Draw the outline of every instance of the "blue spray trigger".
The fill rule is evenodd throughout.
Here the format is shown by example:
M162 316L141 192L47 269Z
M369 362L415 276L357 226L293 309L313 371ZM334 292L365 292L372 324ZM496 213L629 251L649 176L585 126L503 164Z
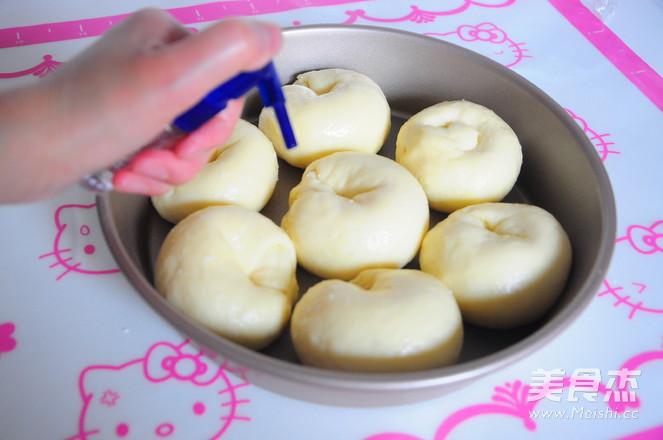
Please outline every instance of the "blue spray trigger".
M296 139L285 106L285 98L273 63L269 62L265 67L256 71L241 73L229 80L210 92L197 104L179 116L173 121L172 125L185 132L193 132L226 107L229 100L241 97L254 87L257 87L264 105L274 109L281 131L286 148L290 149L296 146Z

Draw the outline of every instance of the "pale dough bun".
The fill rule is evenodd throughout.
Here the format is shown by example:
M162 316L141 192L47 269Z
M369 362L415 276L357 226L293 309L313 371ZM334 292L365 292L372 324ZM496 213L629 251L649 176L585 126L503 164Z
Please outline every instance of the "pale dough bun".
M363 272L350 282L338 280L325 280L315 285L305 293L295 307L291 324L293 343L298 356L304 364L327 369L363 372L398 372L422 370L453 364L458 358L462 344L463 332L461 315L451 291L435 277L417 270L395 269L372 269Z
M186 316L220 335L249 348L259 349L271 343L282 331L290 316L292 306L298 294L298 285L295 277L296 261L294 246L288 237L278 226L258 212L233 206L213 206L195 212L176 225L167 236L160 251L155 268L155 279L156 289Z
M209 161L191 181L174 187L164 194L152 198L153 205L161 217L175 224L194 211L213 205L234 205L257 211L262 209L273 193L278 178L278 162L272 144L257 127L244 120L239 120L227 142L213 152Z
M396 147L396 160L412 172L421 183L433 209L448 213L472 204L501 201L509 192L517 180L522 162L522 150L518 138L509 125L490 109L468 101L447 101L425 109L413 116L399 130Z
M401 268L415 257L429 223L429 211L425 194L415 178L404 168L392 160L375 154L352 152L339 152L317 160L306 168L299 184L290 191L289 210L282 219L281 226L294 242L299 262L305 269L323 278L351 279L364 270L370 268Z
M259 126L272 142L278 155L293 166L304 168L313 161L331 153L341 151L356 151L370 153L375 153L380 150L389 132L391 124L390 108L385 96L378 85L365 75L353 71L338 69L328 69L307 72L299 75L294 83L283 87L287 109L297 142L297 147L288 150L283 143L280 129L273 110L266 106L259 116Z
M529 323L538 319L551 307L563 290L571 266L572 252L570 241L562 227L554 217L542 208L525 204L487 203L464 208L453 213L429 231L423 241L419 258L421 268L439 279L453 291L466 321L478 325L494 328L509 328Z

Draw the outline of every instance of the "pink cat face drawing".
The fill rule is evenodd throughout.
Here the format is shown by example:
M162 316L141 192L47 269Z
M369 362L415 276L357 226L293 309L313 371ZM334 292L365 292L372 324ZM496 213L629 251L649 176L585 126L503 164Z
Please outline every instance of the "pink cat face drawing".
M79 434L67 440L149 439L184 440L198 439L205 440L218 440L235 420L249 420L236 414L238 405L249 401L237 399L237 389L249 384L244 381L234 385L223 369L195 350L186 342L177 346L163 341L151 346L144 358L137 359L118 366L100 365L91 366L84 369L79 378L79 388L83 403L79 424Z
M53 244L53 251L49 253L39 256L39 258L54 257L56 261L48 268L62 268L63 272L55 279L59 280L69 273L73 272L91 275L118 273L120 269L112 268L114 263L105 245L103 236L100 232L100 227L95 208L96 204L85 205L75 204L61 205L55 212L54 217L57 232Z
M425 33L429 35L447 38L452 42L466 46L474 51L493 59L508 67L513 67L525 58L532 58L526 53L529 50L523 47L525 43L517 43L509 38L506 32L492 23L486 22L474 26L470 25L461 25L455 31L443 33Z
M605 162L611 154L620 154L620 152L614 150L614 142L610 142L607 138L611 135L608 133L600 134L596 131L582 118L569 109L565 108L565 109L569 114L583 130L583 131L594 145L603 163Z

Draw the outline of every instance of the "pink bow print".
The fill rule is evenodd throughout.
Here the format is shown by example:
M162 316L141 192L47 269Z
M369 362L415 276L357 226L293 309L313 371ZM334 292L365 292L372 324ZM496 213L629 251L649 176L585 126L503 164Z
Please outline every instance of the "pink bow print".
M618 242L626 240L638 252L642 254L653 254L659 252L663 252L663 219L654 223L649 227L637 225L631 225L627 230L627 235L616 240Z
M507 37L506 33L495 25L491 23L486 22L478 25L477 26L463 25L458 28L457 32L460 38L465 41L477 41L475 40L491 42L498 44L506 41Z
M211 384L218 378L221 373L221 368L203 357L202 352L194 355L182 352L180 348L169 343L161 342L151 347L147 354L145 359L144 370L145 375L150 381L159 382L169 379L173 379L183 381L189 381L200 386L205 386Z

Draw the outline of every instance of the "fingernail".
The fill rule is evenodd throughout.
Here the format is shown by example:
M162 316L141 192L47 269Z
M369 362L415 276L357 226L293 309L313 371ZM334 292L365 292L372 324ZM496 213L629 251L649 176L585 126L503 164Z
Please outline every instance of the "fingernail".
M138 194L145 194L149 192L149 188L142 179L136 177L128 173L119 172L114 176L113 183L116 189L121 192L131 193Z
M137 173L144 176L164 181L167 181L169 178L169 173L166 167L159 163L154 161L141 161L136 163L132 166L132 170Z
M192 159L202 152L200 151L205 149L205 145L200 142L197 142L197 136L190 136L187 141L180 144L175 147L173 151L177 156L181 159L187 160Z
M144 183L137 181L131 181L129 182L125 182L117 189L121 191L129 193L136 194L144 195L149 193L148 187Z

